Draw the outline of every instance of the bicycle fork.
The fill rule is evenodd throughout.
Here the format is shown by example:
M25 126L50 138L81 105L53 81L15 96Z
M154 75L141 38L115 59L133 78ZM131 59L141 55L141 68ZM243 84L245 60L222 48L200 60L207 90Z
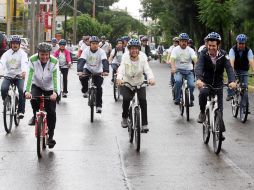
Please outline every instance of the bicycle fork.
M140 108L140 106L138 104L138 98L137 93L136 91L135 96L131 103L132 115L132 129L136 130L135 119L135 112L136 114L135 110L138 108ZM141 108L140 111L140 121L139 119L140 125L138 126L141 126L142 114L141 116L142 112L141 114Z

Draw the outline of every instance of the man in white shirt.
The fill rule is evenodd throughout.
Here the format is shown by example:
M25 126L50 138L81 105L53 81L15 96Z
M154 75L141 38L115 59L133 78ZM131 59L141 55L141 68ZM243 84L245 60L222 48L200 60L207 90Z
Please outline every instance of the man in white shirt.
M107 56L108 57L109 57L112 49L111 45L106 41L106 37L105 36L101 36L101 42L99 43L99 47L104 50Z
M4 53L1 58L0 62L0 66L3 68L4 72L4 76L6 76L12 78L14 83L17 87L19 92L19 96L18 115L19 119L21 119L24 117L25 107L25 100L23 94L24 78L25 78L28 61L28 58L26 53L21 49L20 48L21 40L19 36L13 35L10 40L11 48ZM3 101L4 101L7 96L8 90L12 80L4 79L2 83L1 90L2 97ZM14 79L17 75L21 77L21 79Z

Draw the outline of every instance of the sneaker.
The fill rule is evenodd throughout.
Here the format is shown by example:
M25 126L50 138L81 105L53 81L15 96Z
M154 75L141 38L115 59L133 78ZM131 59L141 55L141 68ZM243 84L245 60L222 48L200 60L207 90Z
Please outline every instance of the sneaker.
M193 101L191 101L189 107L193 107L194 105Z
M102 111L102 107L96 107L96 113L101 113Z
M29 120L28 125L35 125L35 116L34 116Z
M200 114L199 114L197 122L199 123L203 123L206 119L206 117L205 113L201 113L200 111Z
M180 103L180 101L178 100L174 100L174 104L177 105L181 104Z
M50 140L49 138L47 144L50 149L53 148L54 148L54 147L56 143L56 142L52 137Z
M67 93L64 93L63 91L62 96L63 98L67 98Z
M233 96L228 95L226 98L226 101L229 101L233 99Z
M222 141L226 140L225 139L225 137L222 133Z
M128 126L128 119L126 118L122 118L122 120L121 124L123 128L127 128Z
M88 92L84 93L83 92L83 97L86 98L88 98Z
M147 133L149 130L148 125L143 125L142 128L141 132L143 133Z
M18 113L18 119L23 119L24 117L24 113L20 113L22 112Z

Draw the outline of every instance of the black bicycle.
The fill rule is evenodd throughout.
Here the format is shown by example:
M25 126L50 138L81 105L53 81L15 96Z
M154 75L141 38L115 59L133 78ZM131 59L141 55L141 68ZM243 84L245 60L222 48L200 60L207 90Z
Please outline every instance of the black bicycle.
M8 92L6 97L4 101L3 116L4 126L6 133L10 133L12 129L13 119L16 127L19 125L20 121L20 118L19 120L18 115L17 111L18 111L19 93L17 92L17 88L15 84L16 80L22 79L20 75L18 75L14 77L14 78L6 76L0 76L1 79L2 77L10 81L11 84L10 84Z
M186 120L189 121L189 115L190 99L190 91L187 84L187 80L183 78L182 87L180 93L180 100L179 105L180 115L183 116L184 112L184 107L186 110Z
M239 74L241 75L236 75L237 89L236 87L235 93L232 100L231 99L232 115L236 118L238 115L239 109L240 111L240 119L242 123L245 123L247 120L248 114L250 113L249 110L249 105L248 90L248 86L245 86L243 82L243 77L246 76L253 76L253 74L248 75L244 74Z
M129 111L128 124L129 142L132 143L133 143L134 137L135 135L135 143L136 151L140 152L141 136L141 132L148 132L146 131L142 131L141 126L142 126L141 115L141 110L137 94L137 90L148 85L147 81L145 81L140 85L136 86L132 86L130 83L126 82L124 82L124 85L132 88L135 94L130 104Z
M117 79L116 81L117 73L114 73L113 80L113 90L114 98L116 102L119 100L120 96L120 87L121 86L117 85Z

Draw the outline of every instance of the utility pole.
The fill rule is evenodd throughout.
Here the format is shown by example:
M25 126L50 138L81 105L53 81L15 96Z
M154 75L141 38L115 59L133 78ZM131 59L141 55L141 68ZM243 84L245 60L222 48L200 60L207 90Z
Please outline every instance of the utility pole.
M41 42L40 35L41 37L40 24L40 0L37 0L36 10L37 20L36 18L37 33L37 39L35 40L37 40L35 44L37 44Z
M65 17L64 30L64 39L66 39L66 33L67 19L67 5L66 0L65 0L64 4L65 2Z
M96 0L93 0L93 18L95 18L95 14L96 10L95 11L96 4Z
M53 11L52 26L52 37L54 38L55 37L56 25L56 0L53 0Z
M73 44L76 44L77 42L77 0L74 0L74 4L73 17L74 17L73 20Z
M7 35L10 35L11 33L11 0L7 0L7 19L6 17L7 23L7 32L6 30Z
M31 54L34 54L35 52L35 33L36 21L35 6L35 0L31 0L31 8L30 6L31 10L31 33L30 44L30 48Z

